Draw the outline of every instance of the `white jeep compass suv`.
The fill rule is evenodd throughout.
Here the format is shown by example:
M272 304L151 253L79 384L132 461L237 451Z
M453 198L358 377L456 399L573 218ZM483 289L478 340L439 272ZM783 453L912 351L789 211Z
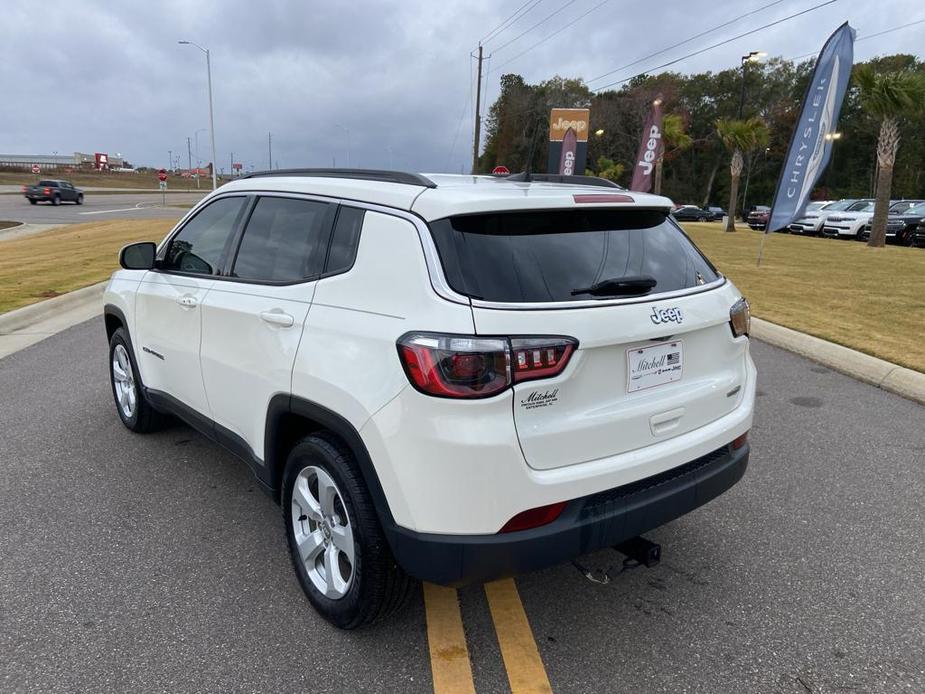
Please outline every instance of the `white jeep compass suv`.
M626 191L598 179L520 174L506 178L347 170L291 170L248 175L216 190L190 211L162 243L127 245L104 296L112 388L118 415L132 432L150 431L165 414L174 414L244 459L267 491L280 502L295 570L309 600L325 618L341 628L359 627L395 610L419 579L447 585L489 580L541 568L632 539L706 503L736 483L746 470L757 374L749 353L749 310L739 291L709 263L671 218L669 199Z

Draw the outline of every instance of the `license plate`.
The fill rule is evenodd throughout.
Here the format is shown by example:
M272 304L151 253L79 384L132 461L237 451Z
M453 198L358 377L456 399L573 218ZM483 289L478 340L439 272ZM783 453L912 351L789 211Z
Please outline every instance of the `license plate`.
M673 341L641 348L627 349L627 392L634 392L659 386L680 380L682 376L683 359L682 352L682 343L678 341Z

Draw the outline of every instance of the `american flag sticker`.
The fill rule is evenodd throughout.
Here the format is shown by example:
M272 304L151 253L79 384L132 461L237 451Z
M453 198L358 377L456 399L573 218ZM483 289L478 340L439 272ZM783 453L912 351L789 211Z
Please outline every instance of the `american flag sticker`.
M672 366L676 365L680 363L680 352L672 352L667 355L667 365Z

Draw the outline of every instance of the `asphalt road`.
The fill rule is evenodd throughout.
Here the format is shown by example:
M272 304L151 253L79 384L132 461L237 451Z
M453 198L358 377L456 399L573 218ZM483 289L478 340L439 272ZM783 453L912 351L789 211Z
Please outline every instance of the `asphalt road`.
M39 203L32 206L22 195L0 195L0 220L18 221L34 224L59 224L82 223L123 218L179 218L185 211L169 205L173 204L189 204L198 201L208 190L200 194L192 193L172 193L166 196L167 207L162 206L162 196L157 193L129 193L123 194L85 193L84 205L79 206L69 202L54 206L49 203Z
M279 508L260 492L244 465L181 424L151 437L132 435L119 424L108 387L102 324L94 319L0 361L0 691L199 691L426 692L432 688L425 610L420 595L397 619L361 632L341 633L319 621L304 598L289 565ZM569 564L517 578L517 587L554 692L922 692L925 683L925 408L758 342L754 344L761 381L750 466L743 481L716 501L648 535L664 547L660 566L626 572L607 585L593 584ZM484 591L477 585L459 592L476 691L507 692L507 677ZM581 560L597 570L619 563L620 555L606 550Z

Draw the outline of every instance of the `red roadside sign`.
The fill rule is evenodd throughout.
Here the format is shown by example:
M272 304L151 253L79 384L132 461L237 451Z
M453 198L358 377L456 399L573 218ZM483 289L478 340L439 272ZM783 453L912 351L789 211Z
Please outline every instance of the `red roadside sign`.
M41 169L40 168L39 164L33 164L31 169L33 174L39 174Z
M158 173L158 180L162 182L167 181L168 176L166 170L161 169Z
M498 166L494 167L491 173L494 175L509 175L510 171L507 167L503 165Z

